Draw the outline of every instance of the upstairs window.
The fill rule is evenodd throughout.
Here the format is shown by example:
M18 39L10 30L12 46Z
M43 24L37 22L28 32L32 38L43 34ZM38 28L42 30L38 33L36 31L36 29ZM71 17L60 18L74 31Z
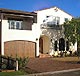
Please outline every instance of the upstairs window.
M60 23L60 17L52 17L52 20L47 22L47 25L53 27L55 25L59 25Z
M21 29L22 23L22 21L13 20L9 20L9 29Z
M32 30L33 20L33 18L18 19L19 18L15 19L17 18L8 18L9 29L24 30Z
M59 25L60 23L60 17L52 16L53 15L49 16L46 16L46 19L43 20L43 23L46 23L50 25Z
M64 18L65 23L67 20L68 22L68 18Z

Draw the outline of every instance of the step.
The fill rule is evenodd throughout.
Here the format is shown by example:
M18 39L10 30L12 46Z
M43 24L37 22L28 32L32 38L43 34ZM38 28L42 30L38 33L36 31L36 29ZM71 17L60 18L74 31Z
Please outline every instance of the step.
M51 55L47 54L40 54L39 58L43 58L52 57Z

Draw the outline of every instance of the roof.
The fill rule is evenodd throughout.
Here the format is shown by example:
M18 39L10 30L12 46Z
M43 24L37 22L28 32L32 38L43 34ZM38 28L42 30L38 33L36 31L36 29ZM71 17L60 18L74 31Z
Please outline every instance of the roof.
M0 12L3 13L12 14L23 15L36 16L37 14L33 12L28 12L24 11L14 10L2 8L0 8Z
M39 10L33 11L36 12L41 11L53 8L56 8L66 13L74 18L72 15L61 9L55 6L52 7L46 8L44 8Z

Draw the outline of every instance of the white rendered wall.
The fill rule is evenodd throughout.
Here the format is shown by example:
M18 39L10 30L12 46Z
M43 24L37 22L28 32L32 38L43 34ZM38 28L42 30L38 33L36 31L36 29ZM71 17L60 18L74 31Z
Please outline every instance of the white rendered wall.
M28 41L36 42L36 46L38 46L40 44L38 42L40 34L39 34L40 33L40 29L37 24L35 23L32 25L32 30L15 30L15 29L9 29L9 23L8 23L8 20L2 20L2 55L4 55L4 42L6 42L6 41L12 41L12 40L27 40ZM37 50L38 52L39 50ZM38 39L38 40L35 39ZM38 49L38 48L37 48Z
M53 16L60 17L60 24L63 24L64 22L64 18L68 18L70 21L72 18L72 16L57 8L59 10L57 12L54 10L56 7L52 8L39 11L35 11L37 12L37 22L40 24L42 24L44 19L46 19L46 16Z
M56 9L56 7L48 9L46 9L38 11L36 11L37 15L37 23L39 24L39 28L42 23L43 25L43 20L47 19L46 18L46 16L50 16L59 17L60 19L60 24L63 24L65 22L65 18L69 18L67 19L70 20L72 19L72 16L65 12L57 8L57 9L59 10L57 11L53 10ZM51 50L50 54L52 55L53 54L53 50ZM43 34L41 33L40 33L41 35Z

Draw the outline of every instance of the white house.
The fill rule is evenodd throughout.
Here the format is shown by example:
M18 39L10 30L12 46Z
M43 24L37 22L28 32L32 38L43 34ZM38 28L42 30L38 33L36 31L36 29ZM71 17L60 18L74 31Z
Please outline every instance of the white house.
M12 56L16 57L17 56L22 57L26 56L26 57L30 56L28 57L35 57L36 55L37 44L36 43L37 37L39 37L37 30L38 30L37 26L39 26L35 23L37 22L36 19L36 15L37 17L36 13L27 12L14 10L4 9L0 9L0 48L1 46L0 54L3 55Z
M4 9L0 9L0 32L1 30L0 35L0 43L1 47L0 54L3 55L12 56L17 57L15 56L24 57L37 57L41 55L39 54L45 54L54 55L58 54L61 50L65 51L67 50L68 52L69 48L67 39L65 42L64 29L61 25L62 24L66 21L69 20L71 20L73 17L69 14L65 12L59 8L55 7L50 7L52 8L49 8L41 10L35 11L35 13L33 12L27 12L15 10Z
M52 7L50 8L43 9L41 10L35 11L37 14L37 23L39 26L41 31L39 41L39 52L45 54L55 55L56 56L59 52L60 54L61 49L63 51L69 51L69 43L66 39L65 41L64 29L63 26L60 25L62 24L66 21L70 20L74 17L69 14L60 9L61 8L56 7Z

